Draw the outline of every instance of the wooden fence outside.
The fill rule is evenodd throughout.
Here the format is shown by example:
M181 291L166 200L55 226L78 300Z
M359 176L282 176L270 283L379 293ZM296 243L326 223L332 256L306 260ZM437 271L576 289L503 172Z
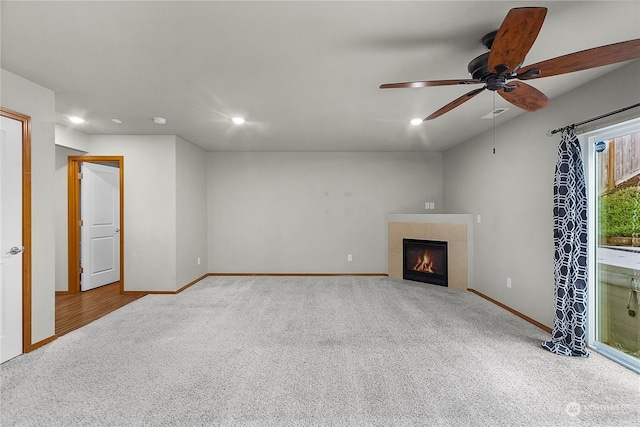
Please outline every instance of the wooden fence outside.
M640 132L614 138L607 141L607 146L604 152L602 152L598 166L599 188L601 194L612 190L640 174Z

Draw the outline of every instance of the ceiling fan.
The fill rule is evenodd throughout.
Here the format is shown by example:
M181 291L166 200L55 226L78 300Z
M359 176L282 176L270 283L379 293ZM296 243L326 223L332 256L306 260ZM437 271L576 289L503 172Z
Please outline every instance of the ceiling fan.
M424 120L434 119L452 110L485 90L495 91L508 102L527 111L535 111L548 105L549 99L541 91L521 81L574 72L640 58L640 38L576 52L522 67L525 57L535 41L541 28L547 12L545 7L525 7L511 9L498 30L485 35L482 39L482 44L490 51L473 59L467 66L471 79L421 81L383 84L380 89L397 88L419 88L433 86L481 84L485 86L470 91L428 116Z

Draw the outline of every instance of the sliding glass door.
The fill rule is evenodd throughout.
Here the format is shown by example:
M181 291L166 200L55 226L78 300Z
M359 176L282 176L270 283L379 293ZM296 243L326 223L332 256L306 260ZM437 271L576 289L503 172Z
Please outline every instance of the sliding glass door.
M635 119L599 130L586 135L590 160L589 200L590 212L590 255L589 345L597 351L640 373L640 156L640 119Z

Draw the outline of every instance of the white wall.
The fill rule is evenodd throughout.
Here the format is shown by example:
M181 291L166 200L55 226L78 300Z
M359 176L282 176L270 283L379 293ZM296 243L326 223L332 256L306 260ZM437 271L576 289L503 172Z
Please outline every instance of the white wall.
M124 217L123 231L125 256L124 277L126 291L176 291L176 136L167 136L95 135L90 138L90 155L117 155L124 156Z
M31 116L32 139L31 143L32 223L32 343L36 343L55 335L55 250L54 201L54 171L55 155L54 146L55 124L55 97L54 92L5 70L0 70L0 106Z
M71 128L57 124L55 126L55 141L56 145L80 151L85 153L89 151L89 139L88 135Z
M200 148L178 137L176 141L176 233L176 263L177 289L201 277L207 273L207 227L206 153ZM196 261L200 257L200 266Z
M481 214L481 224L475 224L474 287L479 291L550 327L553 325L554 282L553 273L553 180L559 136L547 137L545 131L583 120L636 103L640 95L640 61L636 61L598 80L551 101L549 107L534 113L527 113L496 129L496 155L492 154L493 138L490 132L444 152L444 204L447 212ZM512 278L512 289L506 289L506 277Z
M442 155L438 153L295 153L231 153L207 152L208 232L208 272L289 273L387 273L386 225L385 216L390 213L440 213L442 202ZM436 202L436 210L426 212L423 205L427 201ZM353 262L347 262L347 254L353 254Z

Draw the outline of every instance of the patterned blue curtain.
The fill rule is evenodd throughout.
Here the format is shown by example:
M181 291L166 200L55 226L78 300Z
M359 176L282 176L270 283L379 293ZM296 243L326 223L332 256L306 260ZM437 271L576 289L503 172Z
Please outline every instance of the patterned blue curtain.
M554 247L555 315L551 341L542 342L542 347L560 355L589 357L586 348L587 304L587 204L586 187L581 149L577 136L571 129L563 136L559 146L554 182Z

